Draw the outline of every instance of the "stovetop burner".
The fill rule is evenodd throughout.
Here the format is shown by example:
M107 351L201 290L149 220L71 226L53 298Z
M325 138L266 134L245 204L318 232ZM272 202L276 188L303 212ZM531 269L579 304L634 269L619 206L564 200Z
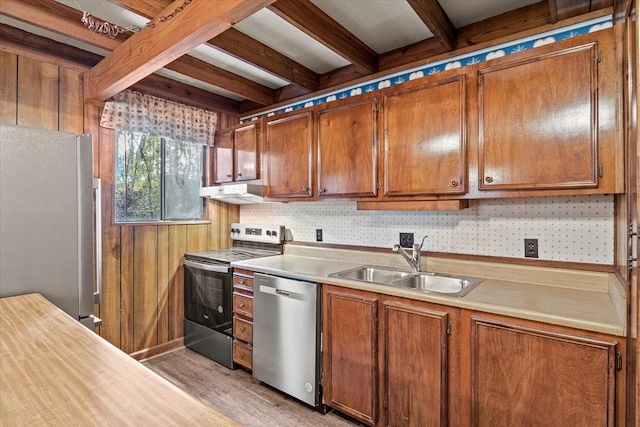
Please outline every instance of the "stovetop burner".
M185 253L185 259L196 260L211 263L229 263L237 261L281 254L283 250L285 226L261 225L233 223L231 227L230 234L233 244L232 248L197 252Z

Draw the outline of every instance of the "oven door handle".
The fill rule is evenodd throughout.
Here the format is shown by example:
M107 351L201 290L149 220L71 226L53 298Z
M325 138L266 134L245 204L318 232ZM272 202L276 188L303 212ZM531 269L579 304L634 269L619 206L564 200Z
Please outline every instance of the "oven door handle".
M229 266L225 265L214 265L202 263L195 262L188 260L184 260L183 262L185 266L194 268L213 272L228 273L230 268Z

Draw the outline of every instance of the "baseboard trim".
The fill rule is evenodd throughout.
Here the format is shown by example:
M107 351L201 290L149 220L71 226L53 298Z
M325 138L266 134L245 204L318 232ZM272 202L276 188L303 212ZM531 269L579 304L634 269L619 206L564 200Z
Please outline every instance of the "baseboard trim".
M129 354L130 356L139 361L143 361L178 349L184 346L184 338L182 337L153 347L145 349Z

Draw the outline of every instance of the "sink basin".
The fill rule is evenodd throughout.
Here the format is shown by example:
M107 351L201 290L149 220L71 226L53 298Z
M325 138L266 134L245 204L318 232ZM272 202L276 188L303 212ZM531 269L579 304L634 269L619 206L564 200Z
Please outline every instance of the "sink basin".
M398 280L396 280L392 283L394 286L403 287L429 292L448 294L456 296L463 296L480 283L482 282L482 279L469 277L454 276L439 274L430 275L422 274L415 274Z
M349 279L374 283L387 284L395 280L406 277L412 274L411 272L385 267L369 266L364 266L331 274L329 276Z
M363 266L330 274L329 277L335 277L366 282L417 290L430 293L446 294L452 296L462 297L483 281L483 279L472 277L451 275L438 273L422 272L412 272L389 267L373 266Z

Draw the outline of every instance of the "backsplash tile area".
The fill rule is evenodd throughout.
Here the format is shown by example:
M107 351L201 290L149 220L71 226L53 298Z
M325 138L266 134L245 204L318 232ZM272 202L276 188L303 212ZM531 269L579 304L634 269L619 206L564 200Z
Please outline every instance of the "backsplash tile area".
M291 232L294 241L315 242L315 229L323 229L323 243L389 248L398 242L400 232L413 232L418 243L427 234L424 250L438 252L520 258L524 258L524 238L539 239L539 259L611 265L614 261L614 199L609 195L591 196L544 197L470 201L469 208L459 211L356 211L356 202L312 202L270 203L251 205L242 205L240 209L240 221L250 223L276 223L285 225Z

